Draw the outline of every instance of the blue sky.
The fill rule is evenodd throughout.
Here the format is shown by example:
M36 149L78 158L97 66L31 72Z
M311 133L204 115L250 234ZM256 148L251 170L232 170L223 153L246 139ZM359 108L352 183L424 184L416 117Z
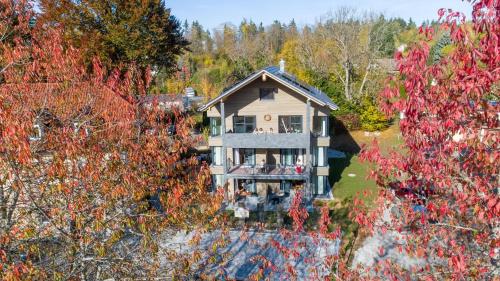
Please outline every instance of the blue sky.
M172 14L182 21L186 19L190 22L197 20L206 28L211 29L219 27L222 23L231 22L238 25L243 18L250 19L257 23L263 22L266 26L276 19L288 23L292 18L301 26L308 24L313 24L319 20L321 16L340 6L347 6L354 7L359 11L370 11L381 12L390 17L401 17L407 20L411 18L418 24L427 19L436 19L438 8L451 8L465 13L468 19L472 10L470 3L460 0L360 0L356 1L342 0L170 0L166 0L167 6L172 9Z

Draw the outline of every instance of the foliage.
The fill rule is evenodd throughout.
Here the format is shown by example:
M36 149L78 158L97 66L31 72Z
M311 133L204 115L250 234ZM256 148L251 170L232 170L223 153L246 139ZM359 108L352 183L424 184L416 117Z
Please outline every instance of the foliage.
M0 13L18 12L20 34L29 34L30 40L23 40L17 34L12 40L13 44L2 44L2 81L0 85L0 235L0 278L4 280L48 280L152 279L166 271L178 270L178 263L169 268L158 268L160 257L164 260L168 253L159 250L159 235L167 229L210 227L220 206L220 196L208 196L209 170L199 165L196 159L182 156L198 141L191 137L192 119L179 114L172 115L156 109L145 110L136 102L135 93L145 94L149 79L137 79L137 66L129 65L123 76L114 71L108 77L99 60L94 59L92 72L88 73L81 51L65 44L61 31L47 26L30 29L27 24L29 19L22 11L32 9L25 1L8 1L11 6ZM0 31L9 28L10 18L0 16ZM175 119L176 135L168 135L168 128Z
M275 64L281 59L286 60L286 71L299 79L320 89L329 95L340 107L342 111L337 114L358 113L362 97L367 96L373 97L382 87L387 70L383 68L373 66L377 59L392 57L395 47L395 39L399 33L413 26L400 19L386 19L381 16L364 16L348 9L338 9L347 13L348 20L334 14L326 15L323 21L313 26L306 26L299 29L294 21L287 24L276 21L271 25L266 27L245 19L237 26L226 23L211 33L207 31L196 21L191 24L184 22L184 35L192 44L191 52L184 55L179 62L180 66L187 67L192 75L189 82L202 95L208 98L213 97L227 87L252 72L263 67ZM349 79L345 79L343 70L344 64L340 58L342 50L349 59ZM343 44L339 27L345 27L344 29L352 39L344 50L339 46ZM167 86L166 91L177 92L177 88ZM345 84L348 84L349 92L347 97L345 91ZM175 84L168 81L167 85ZM171 80L178 79L174 76Z
M364 99L362 106L362 110L360 115L361 127L363 130L371 132L374 131L379 131L388 127L389 125L389 121L386 116L382 113L372 101L368 99Z
M400 123L404 144L403 148L384 157L376 146L363 152L363 158L378 164L372 175L380 187L385 188L380 193L378 210L367 214L359 212L356 220L371 231L394 231L401 234L402 252L410 256L426 259L424 267L414 268L404 268L388 260L375 264L375 271L363 268L364 272L375 272L387 278L408 279L495 280L498 275L498 231L500 212L500 203L498 195L499 154L498 127L498 107L485 99L500 79L499 15L500 1L475 1L473 5L472 21L467 24L460 13L440 10L439 15L445 19L439 26L449 33L452 47L449 53L441 58L439 64L428 64L434 29L429 26L422 27L421 32L425 39L403 53L397 53L399 70L403 78L394 79L382 93L382 110L388 114L404 111L406 117ZM383 221L378 218L384 213L387 219ZM401 97L401 86L405 91L405 98ZM395 197L395 193L408 195Z
M42 12L39 16L40 24L56 25L64 28L65 39L69 40L70 44L85 51L85 57L88 61L97 56L109 70L126 64L135 63L142 68L151 67L156 71L163 71L168 74L172 73L176 68L176 57L185 51L188 43L182 36L180 24L176 18L170 14L170 10L165 7L164 1L158 0L130 1L74 1L66 0L62 1L42 0L38 4Z

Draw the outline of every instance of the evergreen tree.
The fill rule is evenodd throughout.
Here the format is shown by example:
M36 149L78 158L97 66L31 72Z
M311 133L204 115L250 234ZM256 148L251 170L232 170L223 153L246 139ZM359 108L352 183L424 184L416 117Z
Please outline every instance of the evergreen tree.
M431 47L429 58L429 62L432 64L435 64L439 62L443 56L443 48L452 43L449 32L444 32L446 33L443 33L434 46Z
M86 51L86 60L97 55L108 68L116 67L133 62L143 68L150 66L156 69L162 69L169 73L175 70L177 56L183 53L189 43L183 36L183 31L180 23L165 6L164 1L160 0L129 1L117 0L102 1L88 0L75 1L67 0L55 1L51 0L39 0L41 12L40 18L43 24L62 26L67 42Z

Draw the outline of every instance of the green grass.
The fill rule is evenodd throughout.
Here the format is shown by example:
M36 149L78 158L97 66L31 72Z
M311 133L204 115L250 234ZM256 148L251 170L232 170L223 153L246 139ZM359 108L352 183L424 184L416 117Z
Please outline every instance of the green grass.
M330 159L330 165L332 168L332 172L330 176L330 182L335 182L333 186L333 194L336 199L343 201L346 199L351 199L359 194L367 204L371 204L376 197L377 193L377 187L375 182L371 179L367 179L370 169L370 163L362 162L360 161L358 156L354 155L344 159ZM369 193L366 197L362 195L364 191L368 191ZM354 177L349 177L348 174L354 174ZM342 166L348 164L346 168Z
M329 179L333 187L333 191L334 197L340 201L354 198L358 193L364 200L368 206L373 206L374 201L377 196L377 187L375 181L367 178L369 174L373 164L366 162L361 162L357 155L347 154L347 159L330 159L331 172ZM370 145L375 137L378 141L383 154L387 153L390 149L395 148L402 142L398 136L400 132L397 124L394 124L386 130L382 131L379 136L366 136L363 131L350 132L350 138L344 138L354 140L359 146L364 145ZM367 197L363 196L363 191L368 191ZM349 177L348 174L354 174L354 177Z

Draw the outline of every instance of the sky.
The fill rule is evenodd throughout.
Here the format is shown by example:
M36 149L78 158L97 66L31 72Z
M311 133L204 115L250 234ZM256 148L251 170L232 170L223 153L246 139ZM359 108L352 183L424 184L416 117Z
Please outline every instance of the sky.
M371 11L384 14L388 17L400 17L407 20L411 17L418 25L425 20L437 19L437 12L439 8L450 8L454 10L464 12L469 19L472 10L471 4L466 1L458 0L352 0L232 0L166 0L166 6L172 10L172 14L182 21L187 20L191 22L196 20L206 28L210 30L221 27L223 23L239 24L243 18L251 19L258 24L262 22L266 26L277 20L287 23L294 19L299 26L313 24L319 21L321 17L338 7L345 6L356 8L358 12Z

